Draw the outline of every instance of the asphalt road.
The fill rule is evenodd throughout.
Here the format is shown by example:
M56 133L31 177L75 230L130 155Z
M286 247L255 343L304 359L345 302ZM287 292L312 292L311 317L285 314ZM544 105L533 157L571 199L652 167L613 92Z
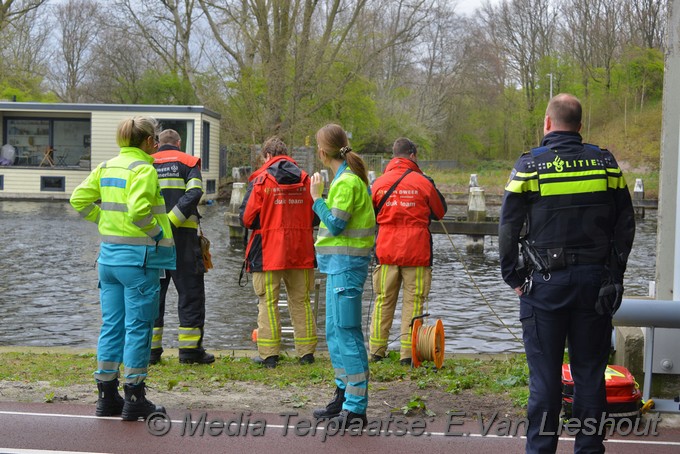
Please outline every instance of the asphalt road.
M369 421L369 429L360 434L352 429L343 434L322 423L317 425L307 414L293 415L239 413L209 410L169 410L170 420L124 422L117 418L98 418L94 416L94 406L66 404L38 404L2 402L0 406L0 454L55 453L77 452L84 453L226 453L266 452L306 454L322 452L326 454L367 453L375 454L424 453L524 453L524 437L505 435L513 432L517 421L504 421L510 425L503 426L501 421L480 423L451 416L449 420L401 419ZM637 454L643 451L658 454L680 452L680 428L653 427L650 423L647 432L656 431L656 435L615 435L606 441L607 452ZM564 453L573 452L573 438L562 435L557 452ZM645 431L642 424L637 431Z

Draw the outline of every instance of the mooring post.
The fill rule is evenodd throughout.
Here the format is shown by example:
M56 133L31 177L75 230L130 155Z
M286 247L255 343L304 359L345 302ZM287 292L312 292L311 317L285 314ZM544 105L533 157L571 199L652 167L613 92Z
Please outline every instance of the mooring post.
M375 171L371 170L369 171L368 172L368 178L369 184L372 184L376 179L376 175Z
M234 182L233 184L230 202L229 211L228 215L232 213L235 214L239 214L239 209L245 195L245 191L246 183L240 182ZM230 239L242 239L245 233L245 229L238 225L229 225L229 229Z
M637 177L635 184L633 194L633 201L640 201L644 200L644 187L643 180ZM642 206L634 209L635 215L644 218L645 216L645 208Z
M477 174L471 174L470 181L468 205L467 218L469 222L486 222L486 213L484 189L478 186L477 178ZM484 235L467 235L466 250L470 253L483 253L484 249Z

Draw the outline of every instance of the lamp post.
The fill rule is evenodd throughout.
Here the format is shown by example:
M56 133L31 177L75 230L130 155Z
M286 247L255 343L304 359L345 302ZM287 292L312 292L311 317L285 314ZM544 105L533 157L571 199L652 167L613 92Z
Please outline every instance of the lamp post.
M553 95L553 75L552 73L548 73L548 75L550 79L550 91L549 89L550 94L549 99L552 99Z

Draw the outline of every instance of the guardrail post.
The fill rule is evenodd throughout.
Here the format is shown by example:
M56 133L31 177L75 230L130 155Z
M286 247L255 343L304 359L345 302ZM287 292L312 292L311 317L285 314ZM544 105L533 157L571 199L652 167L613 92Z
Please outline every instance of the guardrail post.
M633 201L641 200L639 201L644 200L644 187L643 180L637 177L635 184L633 194ZM644 218L645 216L645 207L639 207L634 209L635 215Z
M486 210L484 190L478 186L476 174L471 174L470 183L468 205L467 218L469 222L486 222ZM484 235L468 235L467 237L466 248L467 252L472 253L483 253L484 249Z

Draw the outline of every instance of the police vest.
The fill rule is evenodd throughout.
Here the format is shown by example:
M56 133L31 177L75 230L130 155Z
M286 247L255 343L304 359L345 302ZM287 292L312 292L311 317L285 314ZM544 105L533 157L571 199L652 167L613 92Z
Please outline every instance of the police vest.
M575 253L584 258L584 262L592 263L606 260L615 221L615 201L611 189L615 189L618 182L612 179L611 183L606 161L609 152L593 145L585 144L581 153L568 153L569 157L565 159L557 152L547 147L539 147L531 150L538 177L538 192L540 196L530 204L529 219L529 239L531 244L540 251L550 248L563 248L565 251Z

